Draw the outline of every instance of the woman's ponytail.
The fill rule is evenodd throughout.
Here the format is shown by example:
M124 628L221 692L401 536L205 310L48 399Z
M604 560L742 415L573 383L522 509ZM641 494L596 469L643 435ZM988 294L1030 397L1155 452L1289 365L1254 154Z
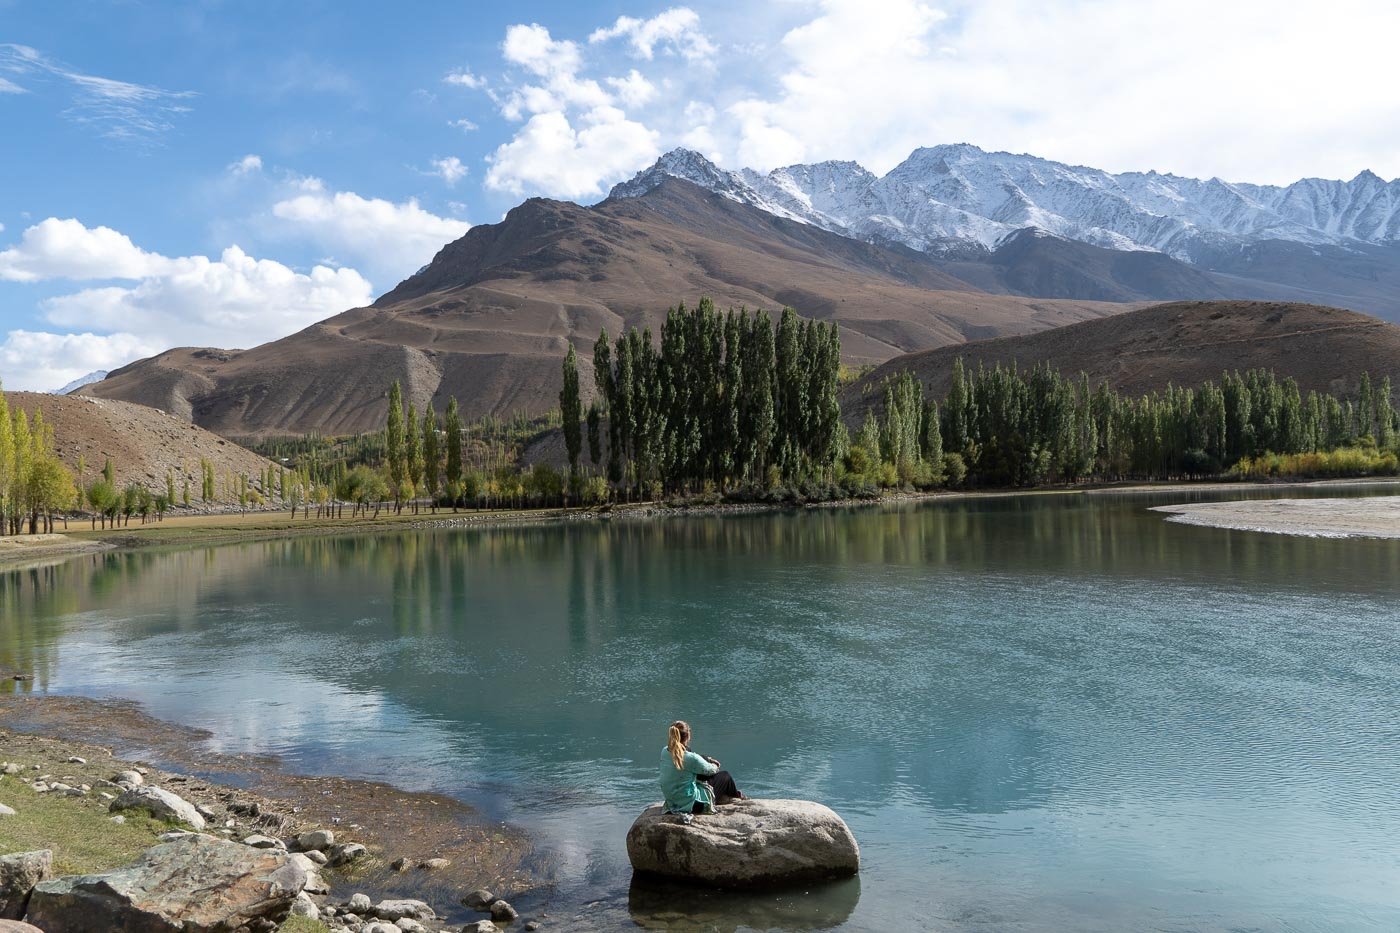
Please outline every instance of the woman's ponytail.
M669 726L667 747L673 763L677 769L681 769L686 749L686 745L690 736L690 728L686 722L678 720Z

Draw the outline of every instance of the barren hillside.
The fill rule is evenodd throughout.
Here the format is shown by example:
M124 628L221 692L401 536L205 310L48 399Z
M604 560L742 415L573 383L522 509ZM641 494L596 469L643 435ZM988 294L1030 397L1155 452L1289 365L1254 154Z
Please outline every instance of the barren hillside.
M137 482L158 493L165 490L167 472L174 472L178 496L187 478L190 484L192 501L199 500L201 458L214 463L217 495L226 497L226 475L244 473L256 477L268 467L269 461L209 431L158 410L133 403L96 398L7 391L6 400L12 409L20 408L32 415L39 410L54 432L56 450L69 468L77 469L80 457L86 461L86 473L80 480L85 484L96 478L107 458L112 460L117 485Z

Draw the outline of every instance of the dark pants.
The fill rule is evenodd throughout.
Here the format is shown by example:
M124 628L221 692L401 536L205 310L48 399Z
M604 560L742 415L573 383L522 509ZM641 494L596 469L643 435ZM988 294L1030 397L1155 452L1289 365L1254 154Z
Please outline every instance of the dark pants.
M732 776L728 771L721 770L710 776L701 776L696 779L709 785L716 801L722 798L738 798L740 793ZM693 808L694 813L702 813L705 805L698 803Z

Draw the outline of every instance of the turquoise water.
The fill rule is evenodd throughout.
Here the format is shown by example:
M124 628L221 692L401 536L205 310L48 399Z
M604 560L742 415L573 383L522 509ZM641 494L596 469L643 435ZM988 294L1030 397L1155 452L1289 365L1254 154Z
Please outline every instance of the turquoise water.
M608 926L988 930L1400 930L1400 542L1290 538L1176 525L1145 509L1166 496L1114 495L1024 497L863 509L294 540L80 558L50 570L3 574L0 661L34 669L35 690L137 699L155 716L210 729L216 750L276 752L292 770L370 777L455 794L533 832L553 884L525 906ZM859 881L769 898L704 897L679 903L672 892L630 891L622 836L636 811L657 797L654 769L666 721L691 720L698 750L722 759L751 794L821 799L846 816L863 848Z

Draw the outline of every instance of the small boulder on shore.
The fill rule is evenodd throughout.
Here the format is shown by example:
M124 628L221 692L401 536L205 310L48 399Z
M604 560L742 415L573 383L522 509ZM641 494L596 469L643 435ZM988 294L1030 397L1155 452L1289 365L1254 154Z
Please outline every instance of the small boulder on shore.
M126 791L110 804L109 811L114 812L136 809L147 811L158 819L172 819L184 822L196 830L203 830L207 823L192 804L172 792L154 786L142 785Z
M853 876L859 871L859 847L844 821L826 806L809 801L744 799L720 808L716 814L696 816L687 821L683 816L666 814L659 803L642 812L628 832L627 849L633 869L638 873L720 887L763 888Z

